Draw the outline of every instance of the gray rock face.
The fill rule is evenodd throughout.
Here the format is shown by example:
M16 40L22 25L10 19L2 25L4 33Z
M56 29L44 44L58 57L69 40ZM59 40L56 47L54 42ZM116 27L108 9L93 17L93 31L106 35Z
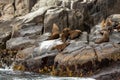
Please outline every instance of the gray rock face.
M113 32L110 36L110 42L112 42L120 44L120 32Z
M14 6L12 4L14 3L10 3L6 5L5 5L3 10L2 13L3 11L2 15L2 19L6 21L7 20L12 20L10 19L14 18Z
M58 52L56 51L51 51L50 54L46 54L41 56L37 56L26 60L24 61L24 65L27 69L27 70L31 71L35 71L38 72L39 70L40 69L41 69L45 66L52 66L54 63L54 58Z
M65 52L70 53L80 49L86 46L88 44L84 44L86 43L82 41L74 41L76 42L72 42L68 47L67 46L63 52Z
M9 26L11 22L3 22L5 23L1 23L0 26L0 44L1 48L4 47L5 47L5 45L6 41L10 39L12 30L12 27Z
M49 6L55 6L57 1L59 0L46 0L48 1L44 0L38 0L38 1L34 6L32 9L32 11L35 11L42 7Z
M50 33L46 33L37 38L37 41L38 43L44 41L48 39L51 34Z
M42 34L42 30L43 26L41 25L32 25L34 26L31 25L27 27L24 27L17 32L21 35L18 35L24 37L28 36L32 36L33 34L33 38L35 36L36 38L37 35L41 35Z
M54 8L56 9L51 9L47 10L46 15L45 13L44 24L45 32L51 32L51 31L53 24L54 23L55 23L59 26L60 30L60 32L63 28L68 27L67 22L67 11L62 8Z
M73 48L71 52L67 51L69 52L63 52L58 54L55 58L55 62L59 64L57 65L59 65L69 66L67 65L71 66L77 64L83 65L84 64L90 61L92 62L96 61L100 61L104 59L112 60L116 60L115 61L119 59L120 57L120 56L118 56L120 52L120 46L118 44L110 43L103 43L99 45L87 45L81 47L81 48L74 50ZM67 47L70 51L71 49L71 47L67 46L69 47ZM69 45L71 46L73 44ZM77 42L76 44L78 44ZM76 47L78 47L77 45Z
M83 24L89 24L87 25L91 28L95 24L96 24L104 18L108 17L111 14L110 18L114 21L116 21L120 22L120 16L118 13L120 13L120 7L119 9L120 0L93 0L89 2L85 2L82 0L0 0L0 11L0 22L2 21L1 20L10 20L13 18L17 17L18 21L22 19L23 23L21 25L23 26L16 30L19 34L15 37L17 38L11 38L10 40L12 30L11 26L7 26L0 23L0 44L1 45L6 43L6 48L9 49L15 49L19 50L16 56L16 61L18 61L18 65L20 63L25 63L23 64L28 70L35 71L40 69L38 68L44 68L42 67L52 65L55 63L53 62L58 63L58 67L59 65L68 66L75 65L79 64L82 65L88 62L102 61L103 59L116 60L120 59L120 45L117 43L120 43L120 33L116 32L113 32L110 36L110 42L106 43L98 44L94 44L94 40L101 37L99 33L100 27L93 27L95 28L91 30L91 33L89 38L90 42L89 46L87 43L88 41L88 37L86 32L82 32L84 33L78 38L80 39L72 40L70 41L70 45L68 46L60 53L56 50L51 50L52 47L63 43L59 40L57 44L56 40L51 41L47 41L47 40L50 35L49 33L46 33L42 35L40 34L43 33L43 27L45 32L51 32L53 23L56 23L59 27L62 32L63 28L68 27L72 29L79 29L83 31L87 31L88 27ZM9 25L10 23L5 22L4 24L5 24ZM23 25L26 24L30 24L26 26ZM18 26L19 28L19 24L14 26ZM34 3L36 5L33 7ZM113 14L116 13L115 15L111 15L112 14Z
M55 46L63 43L61 40L55 39L57 40L51 40L40 42L38 47L35 48L33 54L35 56L41 56L46 54L50 54L50 52L53 46L54 48Z
M15 15L18 16L24 15L30 12L30 11L34 5L37 1L38 0L15 0L15 2L14 2L16 10L15 11Z
M91 35L90 33L89 38L90 42L95 42L95 40L101 38L103 36L100 34L100 30L102 30L102 26L99 24L97 25L91 29ZM120 37L119 39L120 33L120 32L114 31L111 33L110 34L109 39L111 40L108 42L119 43L120 43ZM117 20L115 17L114 20L116 19ZM118 16L117 18L119 19ZM112 17L111 19L113 19Z
M30 39L27 37L16 37L18 38L13 38L7 41L6 44L6 48L9 49L17 49L18 50L23 49L27 47L29 47L33 45L34 45L35 41L35 40Z
M16 56L16 61L20 61L18 62L23 61L24 61L30 58L33 58L33 53L35 46L27 48L26 48L22 50L18 51L17 55Z
M114 15L110 15L109 18L113 21L115 21L120 22L120 14L112 14Z
M18 16L24 15L28 13L29 13L33 6L36 2L38 0L7 0L3 1L3 0L0 2L1 6L0 5L1 10L0 8L1 17L0 20L6 20L4 21L9 20L10 20L15 17Z

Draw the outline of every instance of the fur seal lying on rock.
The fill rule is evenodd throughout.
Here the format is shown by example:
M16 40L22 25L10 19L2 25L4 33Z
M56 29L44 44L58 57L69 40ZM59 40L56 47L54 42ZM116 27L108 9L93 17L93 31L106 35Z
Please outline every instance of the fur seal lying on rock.
M54 22L51 35L48 39L48 40L57 39L61 36L59 36L60 31L59 33L59 28Z
M69 35L69 31L72 29L68 28L64 28L61 34L61 36L60 36L62 41L65 42L66 42L66 41L69 37L70 33Z
M70 32L69 30L70 38L71 40L72 38L72 40L79 37L82 32L80 31L82 30L71 30Z
M72 40L79 37L82 32L79 30L72 30L69 28L64 28L60 34L59 28L54 22L51 35L48 39L49 40L58 39L60 37L63 43L64 42L65 43L68 38L72 39Z
M70 44L69 42L65 42L65 43L58 45L57 45L51 49L53 50L57 49L60 53L62 51Z
M114 31L116 29L118 32L119 30L119 25L120 23L116 21L112 21L112 20L108 18L109 19L104 20L103 18L103 21L101 23L102 29L108 29L110 33L111 32Z
M108 42L109 40L109 31L107 30L101 30L100 33L102 34L102 38L95 40L95 43L98 44L105 42Z
M82 30L72 30L69 28L64 28L61 34L61 38L64 43L68 38L72 40L78 38L82 32L80 31Z

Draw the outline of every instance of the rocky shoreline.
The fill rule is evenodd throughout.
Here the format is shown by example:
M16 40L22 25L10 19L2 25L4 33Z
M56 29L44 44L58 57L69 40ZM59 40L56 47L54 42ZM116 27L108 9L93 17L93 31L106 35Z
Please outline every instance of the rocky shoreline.
M3 2L1 0L0 11L0 63L0 67L4 67L3 63L4 64L8 66L13 65L14 70L30 71L39 73L46 74L61 76L85 76L90 77L96 74L97 73L99 73L100 69L105 69L103 68L108 67L114 63L118 64L119 66L120 54L120 32L113 31L109 36L109 41L98 44L95 43L95 40L102 37L100 33L98 32L100 31L102 27L100 23L104 18L108 19L109 17L111 21L116 22L114 21L120 22L120 19L119 8L115 8L119 6L120 1L118 0L111 0L111 1L105 0L93 0L89 2L84 2L81 0L70 1L64 0L48 0L48 3L43 0L36 0L34 1L30 0L26 0L30 3L25 2L25 0L10 0L9 3ZM63 32L64 28L69 28L73 30L81 30L82 34L77 38L72 40L70 39L67 40L70 44L66 46L60 51L56 49L52 50L52 48L58 45L65 44L61 39L61 38L50 40L47 39L51 36L52 30L52 29L54 22L59 28L59 32ZM111 6L112 1L114 4ZM116 73L120 74L120 72L116 72ZM108 74L112 76L112 73ZM105 79L100 78L103 80ZM114 71L113 74L114 76Z

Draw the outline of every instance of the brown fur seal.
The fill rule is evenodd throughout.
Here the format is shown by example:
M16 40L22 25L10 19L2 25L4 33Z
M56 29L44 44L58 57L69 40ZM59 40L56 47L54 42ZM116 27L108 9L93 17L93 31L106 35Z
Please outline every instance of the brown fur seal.
M70 34L69 35L69 31L72 29L68 28L64 28L61 34L61 38L63 42L67 42L66 41L68 38Z
M111 19L107 19L106 22L105 26L112 26L112 22Z
M54 22L51 35L48 39L50 40L59 38L59 28Z
M70 39L74 39L79 37L82 32L80 31L82 30L71 30L70 32L69 30L70 38Z
M101 22L101 24L102 30L105 26L105 22L106 22L104 18Z
M52 50L55 50L56 49L60 52L64 50L70 43L66 42L65 43L58 45L52 48Z
M108 42L109 40L109 31L107 30L102 30L100 33L102 34L102 38L96 40L95 43L98 44L105 42Z
M106 29L110 29L112 26L112 21L109 19L105 19L107 20L103 19L101 23L102 29L102 30Z

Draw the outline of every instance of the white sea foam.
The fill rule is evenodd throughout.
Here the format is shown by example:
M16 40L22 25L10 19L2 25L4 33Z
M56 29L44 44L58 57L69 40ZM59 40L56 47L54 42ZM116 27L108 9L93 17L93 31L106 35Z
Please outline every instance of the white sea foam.
M40 80L94 80L96 79L89 78L85 78L73 77L48 77Z

